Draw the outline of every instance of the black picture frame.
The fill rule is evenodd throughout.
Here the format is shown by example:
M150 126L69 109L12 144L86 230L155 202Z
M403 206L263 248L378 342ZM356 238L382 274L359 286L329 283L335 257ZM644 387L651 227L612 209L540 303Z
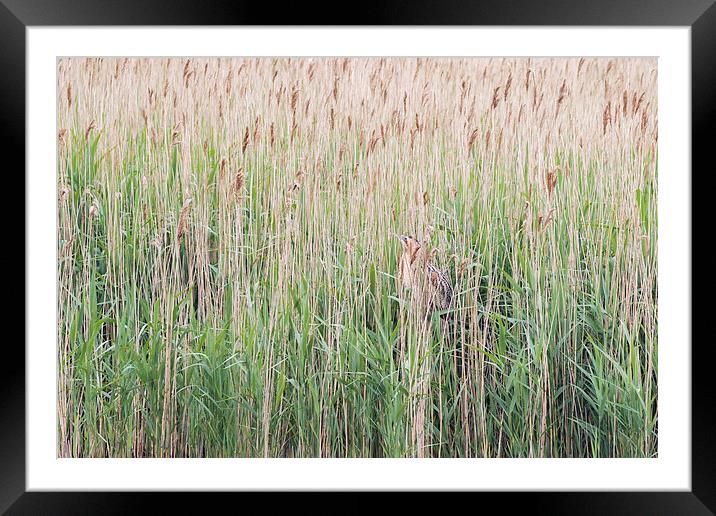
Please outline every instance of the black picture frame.
M704 174L713 167L710 150L716 117L716 5L713 0L670 1L666 0L494 0L489 2L435 1L359 3L350 8L348 15L341 16L332 8L310 10L302 3L287 4L228 1L200 2L160 0L129 1L91 0L0 0L0 108L3 155L20 157L15 170L24 170L25 128L25 90L26 28L30 26L99 25L294 25L302 24L409 25L526 25L687 26L691 28L692 118L692 169L700 168ZM675 344L692 347L692 492L682 492L496 493L480 493L482 506L488 497L509 497L509 506L516 504L552 514L713 514L716 510L716 447L714 443L716 392L708 372L713 365L710 339ZM25 350L8 339L3 355L6 360L0 387L0 510L10 514L79 513L131 513L150 507L148 499L160 497L163 512L186 507L187 494L109 493L26 493L25 485ZM201 496L206 500L225 502L225 497L207 493ZM692 252L692 272L697 265ZM6 261L7 268L16 266Z

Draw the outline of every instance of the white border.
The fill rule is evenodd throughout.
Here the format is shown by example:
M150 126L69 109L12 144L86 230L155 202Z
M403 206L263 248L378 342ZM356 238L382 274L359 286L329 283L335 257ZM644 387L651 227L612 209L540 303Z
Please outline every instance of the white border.
M27 490L196 489L200 490L321 488L326 489L445 489L690 490L690 345L690 140L690 28L168 28L27 28L27 253L29 264L27 280ZM659 457L655 459L304 459L56 459L55 363L56 265L56 160L56 57L73 55L132 56L232 56L341 56L658 56L659 60L659 401Z

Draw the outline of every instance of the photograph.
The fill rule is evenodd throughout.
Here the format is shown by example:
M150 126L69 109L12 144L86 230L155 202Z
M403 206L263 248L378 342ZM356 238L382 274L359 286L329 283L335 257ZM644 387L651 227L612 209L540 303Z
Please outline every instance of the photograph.
M56 58L56 175L56 271L56 458L659 458L658 392L658 57L98 57L68 56Z

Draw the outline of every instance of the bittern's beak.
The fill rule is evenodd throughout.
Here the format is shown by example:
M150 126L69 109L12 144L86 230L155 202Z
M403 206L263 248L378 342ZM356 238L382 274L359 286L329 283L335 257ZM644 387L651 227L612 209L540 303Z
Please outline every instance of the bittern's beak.
M404 250L408 242L408 240L406 236L404 235L400 235L396 233L393 233L393 236L399 240L400 240L400 245L402 245Z

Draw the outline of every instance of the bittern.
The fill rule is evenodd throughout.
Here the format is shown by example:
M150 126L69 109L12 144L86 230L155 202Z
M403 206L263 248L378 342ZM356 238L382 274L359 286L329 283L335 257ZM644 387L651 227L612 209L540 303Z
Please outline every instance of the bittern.
M448 277L432 263L432 258L425 247L414 237L402 235L396 235L402 244L403 250L398 262L398 278L401 284L412 292L413 298L424 304L429 312L448 309L452 303L453 289Z
M402 286L411 292L412 298L418 307L418 313L426 323L431 313L437 310L447 310L452 305L453 288L448 276L432 263L432 255L422 243L412 236L395 235L401 242L403 251L398 260L398 280ZM442 332L444 336L455 335L450 329L452 318L449 314L443 314L441 321ZM464 368L462 355L455 355L457 374L462 376ZM450 341L454 342L451 337Z

